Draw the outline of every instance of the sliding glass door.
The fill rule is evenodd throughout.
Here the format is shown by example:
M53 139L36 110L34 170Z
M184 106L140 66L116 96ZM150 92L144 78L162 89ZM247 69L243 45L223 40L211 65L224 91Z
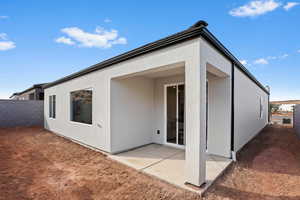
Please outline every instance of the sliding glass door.
M167 127L166 134L166 143L181 146L185 145L185 136L184 129L185 131L184 120L184 109L185 105L184 103L185 95L185 91L184 84L174 84L166 86L166 129Z

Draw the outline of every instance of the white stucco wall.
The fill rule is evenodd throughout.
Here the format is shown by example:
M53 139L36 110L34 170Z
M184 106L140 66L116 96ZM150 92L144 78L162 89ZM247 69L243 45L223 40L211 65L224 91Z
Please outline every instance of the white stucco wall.
M156 68L170 65L178 63L184 63L185 68L186 102L186 158L185 163L186 181L192 184L200 186L205 180L205 125L206 121L205 108L205 97L206 65L202 65L200 61L200 38L195 39L184 42L119 63L112 66L68 81L52 87L45 90L45 128L65 136L105 151L112 152L112 148L111 125L111 107L112 100L111 97L111 79L121 77ZM76 90L85 88L93 88L93 124L89 125L78 123L70 122L70 92ZM57 102L56 119L49 119L48 100L50 95L56 95Z
M197 39L191 40L150 53L116 64L110 67L71 80L49 88L45 89L45 128L46 128L52 131L94 147L108 152L112 152L111 131L111 112L110 110L112 101L110 92L111 90L111 79L135 73L178 63L184 63L186 70L191 74L194 67L196 69L195 60L199 60L199 38ZM93 88L93 124L89 125L73 122L70 121L70 92L87 88ZM49 109L48 107L49 95L56 95L56 119L49 119ZM195 83L189 82L192 86L190 87L192 91ZM114 149L119 149L121 148L113 146Z
M208 78L208 118L207 149L208 153L221 156L227 157L231 157L231 77L220 77L212 76Z
M213 76L207 76L208 84L208 106L207 139L207 153L227 157L231 156L230 152L231 138L231 65L231 61L230 61L217 51L209 44L205 40L201 40L201 60L207 67L208 75L213 73Z
M111 152L115 153L143 145L148 144L152 142L152 135L154 135L154 124L153 120L154 108L154 80L152 79L141 77L134 77L123 80L112 80L111 83Z
M184 74L159 78L149 78L141 76L130 77L125 79L114 79L111 83L111 135L112 147L111 151L114 153L126 150L143 145L151 143L165 144L166 139L165 138L166 134L165 125L165 98L164 89L166 84L180 83L184 83ZM158 129L161 134L156 134Z
M109 99L107 95L109 94L106 81L105 82L104 76L100 74L90 74L77 79L72 80L56 86L49 88L45 90L44 111L44 118L45 128L59 134L72 139L76 140L80 142L105 151L110 151L110 139L108 134L106 134L109 128L106 124L108 115L108 109L105 105L109 104ZM91 125L80 123L70 121L70 92L91 87L93 91L93 95L92 99L93 103L92 117L93 117ZM49 118L49 95L56 95L56 119ZM94 102L99 102L99 104Z
M268 95L259 87L238 69L235 67L234 75L235 79L234 86L235 91L234 92L234 110L235 114L234 116L235 120L234 125L234 151L236 152L239 150L266 126L268 122ZM261 119L260 115L260 98L262 98L263 104L263 114Z
M212 151L223 153L228 155L228 151L231 120L231 89L230 85L231 69L231 62L219 53L204 40L197 38L125 61L112 66L71 80L52 87L45 90L45 128L99 149L112 153L152 142L164 143L164 113L163 103L163 83L185 80L186 142L186 159L185 163L186 181L195 185L200 185L205 181L206 111L206 75L207 71L224 78L224 82L214 84L214 97L223 92L224 100L214 99L215 110L211 110L211 116L216 115L209 123L210 129L213 133L211 139L217 141L209 144L214 145ZM262 90L240 71L236 68L235 79L235 150L239 149L267 124L267 95ZM70 121L70 92L91 87L93 91L93 123L89 125ZM131 77L134 74L173 65L183 62L185 69L184 77L172 77L155 80L143 77ZM56 119L49 119L49 95L56 95ZM259 99L261 95L264 102L264 114L262 119L259 118ZM157 130L161 131L160 135L155 134ZM128 81L123 80L129 75ZM222 112L217 115L218 110Z

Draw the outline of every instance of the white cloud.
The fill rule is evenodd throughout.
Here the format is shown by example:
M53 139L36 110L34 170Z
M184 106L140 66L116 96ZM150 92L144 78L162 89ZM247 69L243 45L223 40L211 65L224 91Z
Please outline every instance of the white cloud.
M0 16L0 19L6 19L10 17L7 16Z
M268 60L263 58L261 58L256 60L255 59L254 64L258 64L265 65L269 64Z
M254 0L245 5L233 9L229 11L229 14L236 17L252 17L262 15L268 12L274 11L276 9L281 6L281 3L274 0Z
M12 49L16 47L15 43L11 41L0 41L0 51L3 51Z
M116 40L112 41L112 44L127 44L127 42L126 38L122 37L121 37Z
M246 65L247 65L248 61L247 63L247 60L239 60L241 64Z
M8 40L8 37L6 33L0 33L0 51L4 51L12 49L16 47L15 43L11 41Z
M278 58L275 56L269 56L265 59L270 60L276 60Z
M103 20L105 21L103 22L107 23L111 23L113 21L111 19L107 18Z
M283 54L279 56L269 56L265 58L260 58L254 61L253 63L256 64L265 64L263 65L269 64L269 61L272 60L284 59L288 57L289 56L286 52L285 54Z
M283 8L287 11L296 6L300 4L299 2L287 2L287 3Z
M94 33L85 32L85 31L77 27L70 27L60 30L64 33L69 37L61 37L60 41L63 43L62 41L70 43L70 42L75 44L80 47L87 47L92 48L90 47L103 48L109 48L113 46L111 45L122 44L127 44L127 40L123 37L119 37L118 32L117 30L113 30L113 29L109 31L101 27L96 28Z
M3 40L7 40L7 34L5 33L0 33L0 39Z
M60 37L54 40L56 41L54 42L66 44L69 45L73 45L76 43L69 38L62 36L64 37Z
M279 59L284 59L288 57L290 55L286 54L282 54L284 55L279 56Z

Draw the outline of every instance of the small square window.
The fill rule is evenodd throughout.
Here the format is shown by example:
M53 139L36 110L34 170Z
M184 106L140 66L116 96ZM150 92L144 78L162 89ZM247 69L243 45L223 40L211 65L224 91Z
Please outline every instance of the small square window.
M71 92L70 96L71 108L71 121L89 124L92 124L92 101L93 91L90 89L83 89L85 90L80 90L72 92Z

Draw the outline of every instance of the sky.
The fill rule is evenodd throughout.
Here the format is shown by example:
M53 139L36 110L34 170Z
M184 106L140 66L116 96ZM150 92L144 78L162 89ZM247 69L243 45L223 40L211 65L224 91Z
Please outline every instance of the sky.
M215 1L173 1L166 0L138 1L132 0L128 1L68 0L53 0L49 1L31 0L0 0L0 98L8 98L12 93L24 90L35 84L53 81L109 58L183 30L189 27L199 20L204 20L208 22L208 28L247 68L263 85L269 85L271 89L271 100L300 99L300 1L268 0L243 0L235 1L231 0Z

